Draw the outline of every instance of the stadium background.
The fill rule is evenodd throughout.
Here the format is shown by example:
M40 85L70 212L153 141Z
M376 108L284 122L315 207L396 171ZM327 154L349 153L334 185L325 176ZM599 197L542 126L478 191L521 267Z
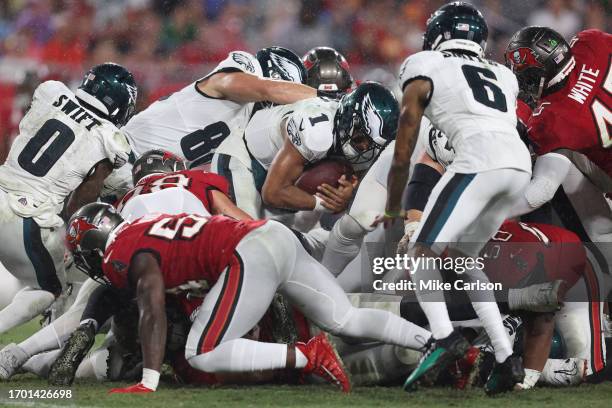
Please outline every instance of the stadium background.
M44 79L57 79L76 86L86 68L101 62L112 61L123 64L135 74L139 87L139 109L204 74L230 51L238 49L253 51L271 45L280 45L293 49L300 55L312 47L322 45L334 46L348 58L354 77L361 80L376 80L394 87L397 67L407 55L420 50L425 23L431 12L445 2L437 0L114 0L0 0L0 163L4 159L23 113L37 84ZM568 38L584 27L610 30L612 23L610 2L606 0L522 0L514 1L492 0L475 0L490 25L488 53L492 59L500 60L510 35L525 24L545 25L554 28Z

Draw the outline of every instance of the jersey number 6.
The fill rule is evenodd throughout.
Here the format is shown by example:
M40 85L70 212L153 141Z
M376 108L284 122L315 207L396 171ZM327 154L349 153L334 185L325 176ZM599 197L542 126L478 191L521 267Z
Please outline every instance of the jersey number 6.
M464 65L461 67L465 78L472 91L473 96L476 101L486 106L503 112L507 112L507 105L505 96L503 92L495 83L490 81L491 80L495 81L497 79L494 73L488 69L469 65Z

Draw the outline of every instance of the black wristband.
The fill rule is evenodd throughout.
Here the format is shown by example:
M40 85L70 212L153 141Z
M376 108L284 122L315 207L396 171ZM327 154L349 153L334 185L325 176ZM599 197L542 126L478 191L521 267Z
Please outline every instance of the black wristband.
M413 173L406 189L405 188L404 204L405 210L418 210L423 211L433 188L437 183L441 177L441 174L435 169L425 164L417 163L414 168Z

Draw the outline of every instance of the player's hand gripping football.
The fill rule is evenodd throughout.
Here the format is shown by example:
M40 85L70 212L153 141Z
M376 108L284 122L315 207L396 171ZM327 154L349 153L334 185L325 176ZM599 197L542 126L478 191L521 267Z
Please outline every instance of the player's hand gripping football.
M349 180L344 174L338 180L339 186L335 188L325 183L321 185L317 188L318 192L316 194L322 201L322 205L333 213L337 213L345 210L346 209L359 182L357 177L352 175Z

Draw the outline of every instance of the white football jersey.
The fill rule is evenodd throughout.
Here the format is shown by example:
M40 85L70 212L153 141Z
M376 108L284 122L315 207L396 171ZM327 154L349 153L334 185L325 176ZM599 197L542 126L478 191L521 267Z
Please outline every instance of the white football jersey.
M314 163L326 157L334 144L333 125L334 117L339 105L337 101L319 98L310 98L288 105L283 105L261 110L255 113L245 129L245 141L249 151L261 164L265 169L269 168L274 158L284 143L284 139L282 129L286 130L288 138L303 157L307 163Z
M136 158L151 149L164 149L186 160L193 167L210 162L217 147L230 133L231 121L243 129L251 114L254 103L239 103L206 95L197 88L197 84L217 73L240 71L262 77L262 70L256 58L247 52L237 51L231 53L211 73L178 91L153 103L143 111L132 117L123 129L127 135Z
M19 216L35 216L47 210L56 215L60 211L64 200L86 177L98 162L107 159L117 168L126 163L131 148L124 134L110 122L97 116L80 105L74 95L63 83L55 81L47 81L38 86L34 93L30 108L19 124L19 134L12 144L7 160L0 168L0 188L8 193L12 198L12 208Z
M508 68L495 62L473 56L447 51L422 51L407 58L402 65L400 71L400 87L402 91L411 80L424 79L431 81L432 92L424 113L435 127L447 135L449 146L455 150L455 158L448 169L460 173L472 173L501 168L513 168L531 172L530 156L516 129L516 99L518 92L518 84L515 76Z

